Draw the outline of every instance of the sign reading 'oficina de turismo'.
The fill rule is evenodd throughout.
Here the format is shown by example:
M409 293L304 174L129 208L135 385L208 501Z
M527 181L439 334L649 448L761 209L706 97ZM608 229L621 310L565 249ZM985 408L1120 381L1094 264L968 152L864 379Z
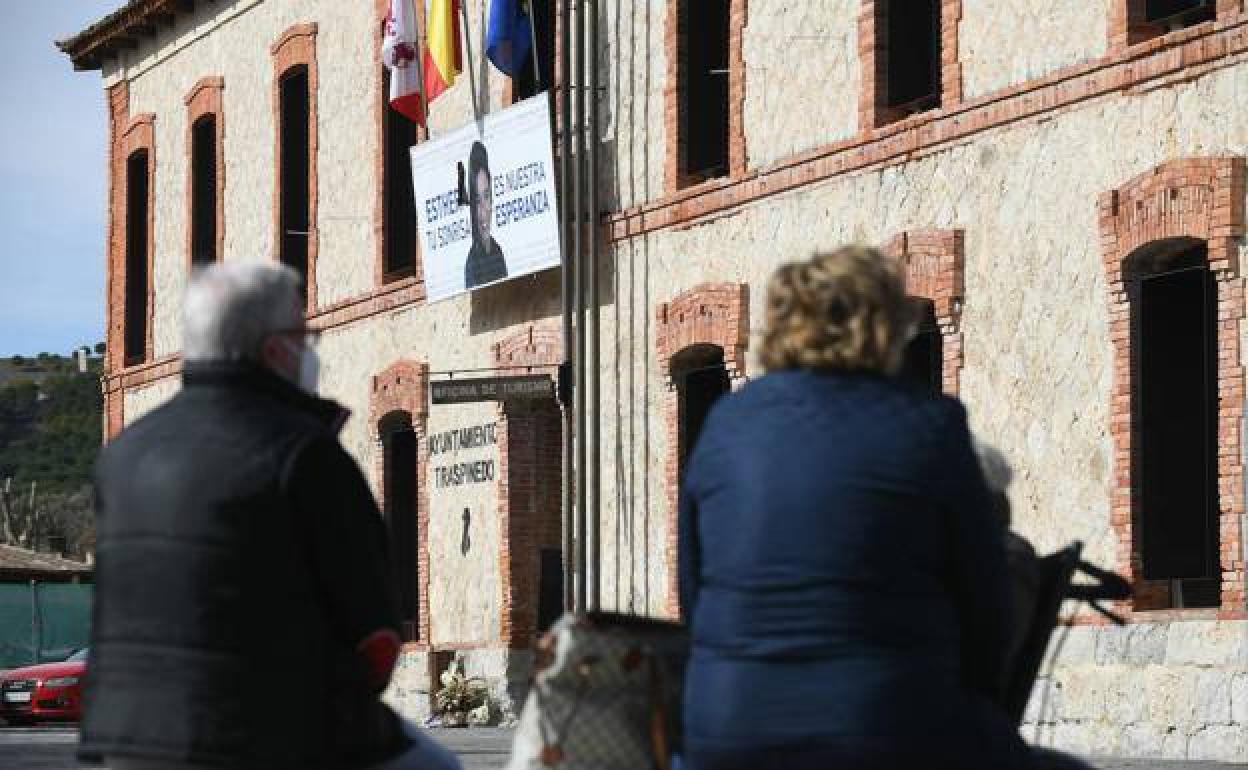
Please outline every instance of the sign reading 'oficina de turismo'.
M411 149L413 185L428 300L433 301L561 264L548 98L543 93L514 106Z

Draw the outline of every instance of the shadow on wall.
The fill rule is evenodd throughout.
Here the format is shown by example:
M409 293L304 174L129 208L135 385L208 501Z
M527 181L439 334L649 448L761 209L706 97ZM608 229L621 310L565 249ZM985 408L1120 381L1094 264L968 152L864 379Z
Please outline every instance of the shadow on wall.
M615 244L609 251L611 283L628 294L613 304L614 339L606 341L613 381L607 391L614 399L614 443L615 520L608 525L613 527L616 548L607 568L613 570L614 593L610 598L621 611L650 615L663 611L651 603L651 531L652 523L651 476L645 463L651 454L651 381L653 346L651 330L653 302L650 278L650 238L643 237ZM635 144L631 126L651 126L651 96L653 59L645 54L664 42L652 39L654 14L665 14L661 4L642 2L640 14L636 9L638 0L616 0L601 4L600 28L615 30L612 40L646 41L646 46L618 45L603 51L606 60L600 70L600 81L614 86L599 92L604 131L600 148L601 169L608 183L602 194L605 210L618 210L622 204L635 205L651 200L650 177L650 142ZM628 167L620 167L619 150L622 131L629 144ZM614 85L608 78L616 72ZM653 595L662 600L662 590ZM611 12L615 24L605 16Z
M495 285L474 290L470 294L471 306L469 324L469 332L473 335L500 331L516 325L552 317L559 317L561 310L561 270L555 268L504 281Z

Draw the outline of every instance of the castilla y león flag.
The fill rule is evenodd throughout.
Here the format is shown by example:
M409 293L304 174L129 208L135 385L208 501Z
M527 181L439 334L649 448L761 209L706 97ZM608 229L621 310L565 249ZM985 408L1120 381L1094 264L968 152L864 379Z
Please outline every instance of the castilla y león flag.
M424 112L421 95L422 77L419 54L417 29L412 6L412 0L391 0L389 13L386 20L382 53L383 63L390 72L390 87L389 98L391 107L409 119L419 124L424 124Z
M459 20L459 0L427 0L426 5L427 22L424 67L424 79L426 98L429 103L454 84L456 77L462 70L462 45Z

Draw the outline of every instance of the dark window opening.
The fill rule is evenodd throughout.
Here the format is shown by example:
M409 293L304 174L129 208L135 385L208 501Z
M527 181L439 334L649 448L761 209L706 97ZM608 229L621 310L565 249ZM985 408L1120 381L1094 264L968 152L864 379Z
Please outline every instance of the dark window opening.
M917 384L935 394L942 392L943 380L943 341L934 311L933 303L929 300L921 300L923 307L920 321L915 334L907 345L903 355L901 377Z
M383 195L384 199L383 248L383 280L387 282L414 275L417 244L416 215L410 163L410 147L418 141L417 124L389 106L388 100L390 75L387 69L383 76L384 119L383 123L384 145Z
M126 180L126 238L124 348L124 362L127 366L143 362L146 355L148 303L149 199L149 156L147 150L138 150L127 159Z
M546 632L562 614L564 610L563 583L563 564L561 548L543 548L540 550L539 585L537 601L537 630L538 634Z
M541 85L539 89L535 76L533 60L535 53L531 50L513 82L513 100L517 102L535 95L541 91L551 91L554 80L555 38L555 15L551 12L553 0L532 0L531 5L533 28L537 45L536 53L540 75Z
M1207 21L1213 21L1216 17L1216 9L1214 0L1145 0L1145 22L1157 26L1160 33L1170 32Z
M201 118L192 126L191 189L191 262L193 266L214 263L217 259L217 128L215 116L208 115Z
M399 608L405 642L419 640L419 565L418 494L417 474L418 468L418 441L414 431L408 423L386 430L383 425L384 477L384 514L390 533L393 552L393 567L398 589Z
M1216 290L1212 272L1207 269L1205 243L1185 241L1172 244L1168 254L1154 249L1132 257L1136 269L1131 277L1133 375L1133 474L1136 490L1136 519L1143 576L1148 580L1169 582L1171 607L1218 606L1220 582L1217 471L1217 389Z
M941 19L942 3L938 0L908 0L904 3L894 0L884 0L883 5L884 25L887 39L879 55L886 55L886 105L904 114L916 113L940 106L941 72Z
M280 145L280 261L296 270L304 280L305 299L307 292L310 218L310 99L308 70L302 66L291 69L280 81L279 141Z
M672 368L677 382L679 411L679 448L680 468L682 473L704 426L706 418L715 402L730 390L730 380L724 361L722 348L712 345L698 345L683 351L672 361Z
M727 174L729 163L729 94L730 0L685 0L681 6L681 40L684 50L682 65L683 69L684 102L681 113L685 128L682 144L684 174L696 178L708 178Z

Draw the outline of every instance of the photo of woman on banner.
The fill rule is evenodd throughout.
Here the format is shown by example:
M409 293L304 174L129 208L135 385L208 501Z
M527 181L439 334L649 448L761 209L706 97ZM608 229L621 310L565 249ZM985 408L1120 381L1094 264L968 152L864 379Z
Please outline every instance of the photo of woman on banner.
M508 270L501 248L492 236L493 206L492 176L489 169L487 149L481 141L475 141L470 150L468 166L468 191L472 244L465 263L464 274L464 288L470 288L499 280L507 276Z

